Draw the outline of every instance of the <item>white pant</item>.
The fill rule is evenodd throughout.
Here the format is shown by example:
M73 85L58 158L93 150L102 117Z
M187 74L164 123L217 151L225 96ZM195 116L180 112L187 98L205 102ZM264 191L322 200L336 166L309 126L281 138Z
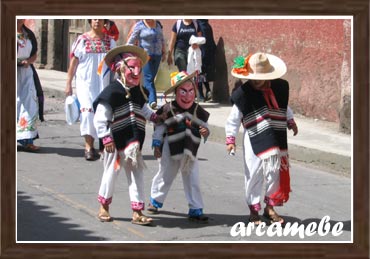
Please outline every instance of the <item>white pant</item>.
M139 168L132 166L131 162L123 160L125 159L124 152L115 150L114 154L104 151L104 171L99 191L99 199L100 203L105 204L110 204L113 194L116 181L119 173L124 169L126 174L129 188L129 195L131 203L131 208L134 210L143 210L145 205L144 200L145 195L144 192L144 181L143 168ZM114 169L117 158L119 152L120 158L120 167L119 171ZM140 152L138 155L142 159Z
M244 155L245 193L246 203L249 205L255 205L261 203L261 197L263 194L267 197L276 192L279 187L280 181L280 177L279 170L273 171L264 172L262 165L262 160L254 154L250 141L248 133L245 130L243 140L244 141L243 150Z
M197 158L195 161L191 161L188 171L183 170L182 171L180 167L183 161L179 160L175 160L171 158L167 138L165 138L162 152L162 156L160 160L159 169L157 173L154 177L152 181L151 194L151 198L160 203L163 204L164 201L173 182L178 172L181 171L185 195L189 205L189 209L203 209L203 202L199 185L199 171Z

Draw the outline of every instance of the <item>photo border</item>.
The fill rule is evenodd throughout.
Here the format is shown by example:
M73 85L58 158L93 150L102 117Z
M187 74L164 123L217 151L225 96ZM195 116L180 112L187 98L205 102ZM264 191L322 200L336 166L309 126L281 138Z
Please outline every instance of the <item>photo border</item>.
M99 2L77 0L72 2L49 0L19 1L1 0L1 88L0 92L1 100L1 183L0 187L1 199L1 230L0 257L45 258L54 255L65 258L99 257L116 258L124 256L134 258L175 256L180 257L223 257L232 255L233 257L272 258L368 258L369 250L369 62L369 2L365 0L339 0L279 1L273 0L253 1L209 1L203 2L191 0L185 2L151 1L129 2L107 0ZM16 176L15 124L15 16L20 15L91 15L140 15L205 15L209 16L226 15L347 15L353 16L353 106L353 179L353 244L339 244L281 243L277 244L251 243L231 243L157 244L144 243L110 244L16 244L15 239L15 205Z

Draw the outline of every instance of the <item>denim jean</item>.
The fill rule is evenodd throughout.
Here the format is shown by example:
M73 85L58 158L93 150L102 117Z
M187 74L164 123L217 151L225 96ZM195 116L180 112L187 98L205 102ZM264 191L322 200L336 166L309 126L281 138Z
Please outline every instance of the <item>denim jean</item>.
M150 104L153 102L157 102L156 88L155 87L154 80L157 74L159 67L161 61L162 55L151 55L149 60L147 64L143 67L143 80L144 80L143 84L144 88L148 90L149 93L148 102Z

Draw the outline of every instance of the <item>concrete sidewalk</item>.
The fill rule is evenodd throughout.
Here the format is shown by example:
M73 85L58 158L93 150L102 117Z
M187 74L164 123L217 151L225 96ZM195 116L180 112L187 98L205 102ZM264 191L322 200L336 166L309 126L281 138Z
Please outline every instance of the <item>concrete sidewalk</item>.
M335 173L349 176L351 172L352 140L351 135L340 133L338 129L338 124L309 118L295 114L295 120L298 126L299 131L297 136L293 136L292 132L288 130L288 139L290 158L295 161L303 162L311 165L315 167L323 167ZM200 103L211 115L209 119L211 134L209 139L223 143L225 139L224 125L232 106L222 105L210 102L211 103ZM45 94L52 95L58 97L65 98L64 90L66 83L67 73L53 70L37 69ZM237 141L238 148L241 149L242 130L242 126ZM165 101L160 98L161 94L158 92L159 106Z

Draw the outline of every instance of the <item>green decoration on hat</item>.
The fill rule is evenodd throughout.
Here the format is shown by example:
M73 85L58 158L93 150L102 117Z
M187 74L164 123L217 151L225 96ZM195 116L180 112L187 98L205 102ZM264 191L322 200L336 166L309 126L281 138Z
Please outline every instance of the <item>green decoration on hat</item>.
M241 56L239 56L234 59L234 63L233 68L243 68L245 65L245 57Z

